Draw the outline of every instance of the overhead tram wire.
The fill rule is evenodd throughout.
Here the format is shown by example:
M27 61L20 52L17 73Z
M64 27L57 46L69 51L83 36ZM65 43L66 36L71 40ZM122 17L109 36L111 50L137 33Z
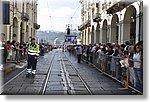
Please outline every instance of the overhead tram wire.
M79 17L74 17L76 13L80 6L81 5L78 6L73 15L74 16L68 17L62 17L52 16L50 13L49 7L49 3L48 0L47 1L48 12L50 16L49 15L50 19L51 25L52 23L52 18L65 18L67 18L65 19L70 18L69 23L70 23L73 18L77 18ZM76 2L76 0L73 1ZM72 3L74 4L76 3ZM53 20L56 21L54 19ZM76 6L77 5L75 5L75 6ZM66 23L65 22L65 24L66 24Z
M73 3L76 8L76 5L75 5L77 1L77 0L74 0ZM78 0L79 3L80 0Z
M70 23L72 19L75 15L77 11L80 7L80 5L79 5L73 14L70 18L68 25L69 26L70 25L71 27L72 30L72 23L71 26Z
M47 5L48 11L48 15L52 15L50 13L48 0L47 1ZM51 16L48 17L50 17L50 21L51 27L52 29L52 23Z
M50 8L48 0L47 1L47 6L50 19L51 25L52 25L51 28L52 26L53 28L52 21L55 21L54 17L55 18L66 18L66 19L71 17L64 17L52 16L50 13ZM75 18L74 16L73 18ZM52 9L52 8L51 7L51 9ZM76 18L77 18L77 17L76 16Z
M70 24L70 23L72 19L72 17L73 19L77 11L80 7L80 5L79 5L72 16L71 16L68 24Z

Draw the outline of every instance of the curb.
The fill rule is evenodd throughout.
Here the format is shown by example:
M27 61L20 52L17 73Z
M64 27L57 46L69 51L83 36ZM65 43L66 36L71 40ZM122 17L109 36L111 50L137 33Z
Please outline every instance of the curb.
M27 63L21 63L21 65L17 65L17 64L10 63L9 65L5 65L3 66L3 70L4 74L8 74L17 69L22 69L26 67L27 65Z
M3 66L3 70L4 74L7 74L11 72L16 69L16 64L10 63L9 65L5 65Z

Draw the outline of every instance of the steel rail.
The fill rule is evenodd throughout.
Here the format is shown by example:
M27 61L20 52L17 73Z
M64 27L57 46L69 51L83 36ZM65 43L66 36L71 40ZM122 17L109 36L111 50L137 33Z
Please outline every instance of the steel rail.
M44 84L41 90L40 94L44 95L45 93L48 81L49 78L51 73L53 63L53 59L54 59L56 53L55 52L50 63L49 68L47 74L47 75L44 82L42 83Z
M60 56L61 62L60 63L62 64L61 68L63 69L66 81L67 88L67 92L69 95L72 94L70 95L75 94L75 91L71 90L75 88L71 85L70 81L71 83L71 81L68 76L70 75L68 73L67 75L66 67L64 62L62 56Z
M93 94L89 87L82 77L78 71L76 67L70 60L68 57L66 57L66 54L64 54L65 56L68 60L71 64L72 68L76 73L83 84L91 96L92 94L93 96Z

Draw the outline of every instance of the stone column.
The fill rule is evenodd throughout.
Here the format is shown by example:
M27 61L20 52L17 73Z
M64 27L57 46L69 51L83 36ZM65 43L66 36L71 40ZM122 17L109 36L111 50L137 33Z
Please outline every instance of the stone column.
M119 29L118 40L118 44L122 44L123 42L123 21L120 21L118 24Z
M96 43L99 43L99 30L96 30Z
M136 18L136 35L135 42L136 44L139 40L140 33L139 30L139 15L137 15Z
M91 44L91 37L90 28L88 28L88 44Z
M87 39L86 28L84 31L84 36L85 37L84 40L85 38L84 43L86 46L86 39L87 41L86 37Z
M91 32L89 30L89 44L91 44Z
M85 46L85 29L83 32L83 43Z
M108 25L107 28L107 42L111 42L111 25Z
M94 42L94 31L92 29L91 36L91 43L93 46Z
M84 34L82 30L81 32L81 42L83 45L83 38L84 40L83 34Z
M104 29L100 28L100 42L102 43L103 36L101 35L103 34L103 30Z
M21 27L20 26L20 22L18 22L18 27L17 31L18 29L17 33L18 32L16 36L16 41L19 42L20 42L20 36L21 32L20 31Z
M87 27L86 32L86 45L88 45L89 39L89 32Z
M27 22L24 22L24 30L25 28L24 33L24 38L23 39L25 40L23 40L25 44L26 40L27 32L26 33L27 27L26 29Z
M94 30L94 45L96 42L96 30Z
M143 14L140 12L136 17L136 42L134 43L136 43L141 40L143 40Z

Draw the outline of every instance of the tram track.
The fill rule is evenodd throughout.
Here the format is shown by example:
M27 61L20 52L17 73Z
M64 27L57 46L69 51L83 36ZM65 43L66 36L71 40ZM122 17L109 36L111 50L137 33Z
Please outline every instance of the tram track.
M43 95L45 94L47 85L51 72L53 64L54 61L53 61L55 57L56 53L55 52L51 60L47 74L45 79L43 83L43 86L42 86L40 94Z
M62 78L64 78L65 81L62 81L64 88L64 92L66 89L67 93L65 94L70 95L74 95L78 94L76 92L76 90L74 90L74 87L72 83L70 82L72 82L70 78L69 77L70 75L68 74L70 74L67 70L65 61L69 62L70 64L70 66L74 71L80 80L83 84L85 88L90 95L94 95L93 94L89 87L82 77L79 73L76 68L66 56L62 56L60 52L59 54L59 58L58 59L61 70L61 74ZM40 93L41 95L45 95L46 93L48 82L49 81L53 66L55 55L57 53L55 53L50 63L49 69L47 73L47 75L43 83L43 85Z
M47 63L48 63L45 68L46 68L46 72L45 70L44 74L42 70L39 70L42 72L38 73L37 72L37 77L34 79L25 79L25 83L24 81L19 83L20 84L17 84L20 88L18 93L21 92L21 93L27 89L23 89L21 84L25 84L24 86L30 88L31 88L32 84L34 86L39 86L34 88L37 90L40 90L35 94L44 95L58 95L56 94L63 95L82 95L92 95L96 94L91 87L91 85L92 84L88 83L87 78L84 77L84 73L80 72L79 70L71 59L64 53L56 51L49 57L50 56L45 57L48 58L43 61ZM17 82L19 76L24 80L25 76L23 76L25 73L26 69L25 69L9 80L8 82L4 83L1 88L2 90L5 86L9 88L9 84L16 82ZM37 84L35 83L39 83L39 80L41 84L40 86ZM34 84L30 83L30 81L32 82L36 81L35 82ZM41 68L41 65L39 65L39 68ZM14 89L16 93L15 86L14 88ZM41 76L42 78L38 80ZM31 90L29 90L29 94ZM98 89L97 85L96 88ZM34 89L33 88L33 93L34 91ZM19 86L20 85L21 85L21 87ZM7 92L6 89L5 91ZM29 84L28 82L29 80ZM50 60L47 60L48 59ZM13 81L14 79L14 82Z
M90 88L86 82L85 80L84 82L84 80L80 74L77 69L74 65L70 60L67 56L66 58L66 56L64 53L65 57L66 59L67 58L67 59L71 65L72 68L75 72L83 84L86 89L90 95L93 95L92 90L91 92Z
M65 53L63 57L63 55L60 54L62 53L57 52L53 53L54 55L52 56L50 61L48 62L50 63L49 66L47 73L43 75L46 75L42 85L39 93L36 94L45 95L48 87L48 83L51 76L53 67L56 60L54 59L58 56L55 55L58 55L59 56L58 61L59 59L59 63L58 64L60 65L61 71L60 69L61 73L61 76L63 80L62 79L62 83L64 87L64 91L67 91L67 95L73 95L77 94L75 89L74 88L73 84L70 82L74 82L68 77L70 77L70 73L69 73L67 68L66 65L67 65L65 61L66 61L70 64L70 68L76 73L76 76L80 79L77 81L81 81L81 84L82 82L84 86L88 93L91 95L93 94L89 87L83 79L81 75L79 73L75 67L71 62L66 56ZM1 90L6 86L10 84L12 82L17 78L23 74L25 73L26 69L23 70L8 81L4 84L1 86ZM37 75L39 75L38 73Z
M69 74L66 69L65 64L61 55L58 57L60 58L60 62L61 68L63 71L66 82L65 82L67 89L67 93L68 95L75 94L75 91L71 90L74 89L72 85L71 84L71 80L69 78Z

